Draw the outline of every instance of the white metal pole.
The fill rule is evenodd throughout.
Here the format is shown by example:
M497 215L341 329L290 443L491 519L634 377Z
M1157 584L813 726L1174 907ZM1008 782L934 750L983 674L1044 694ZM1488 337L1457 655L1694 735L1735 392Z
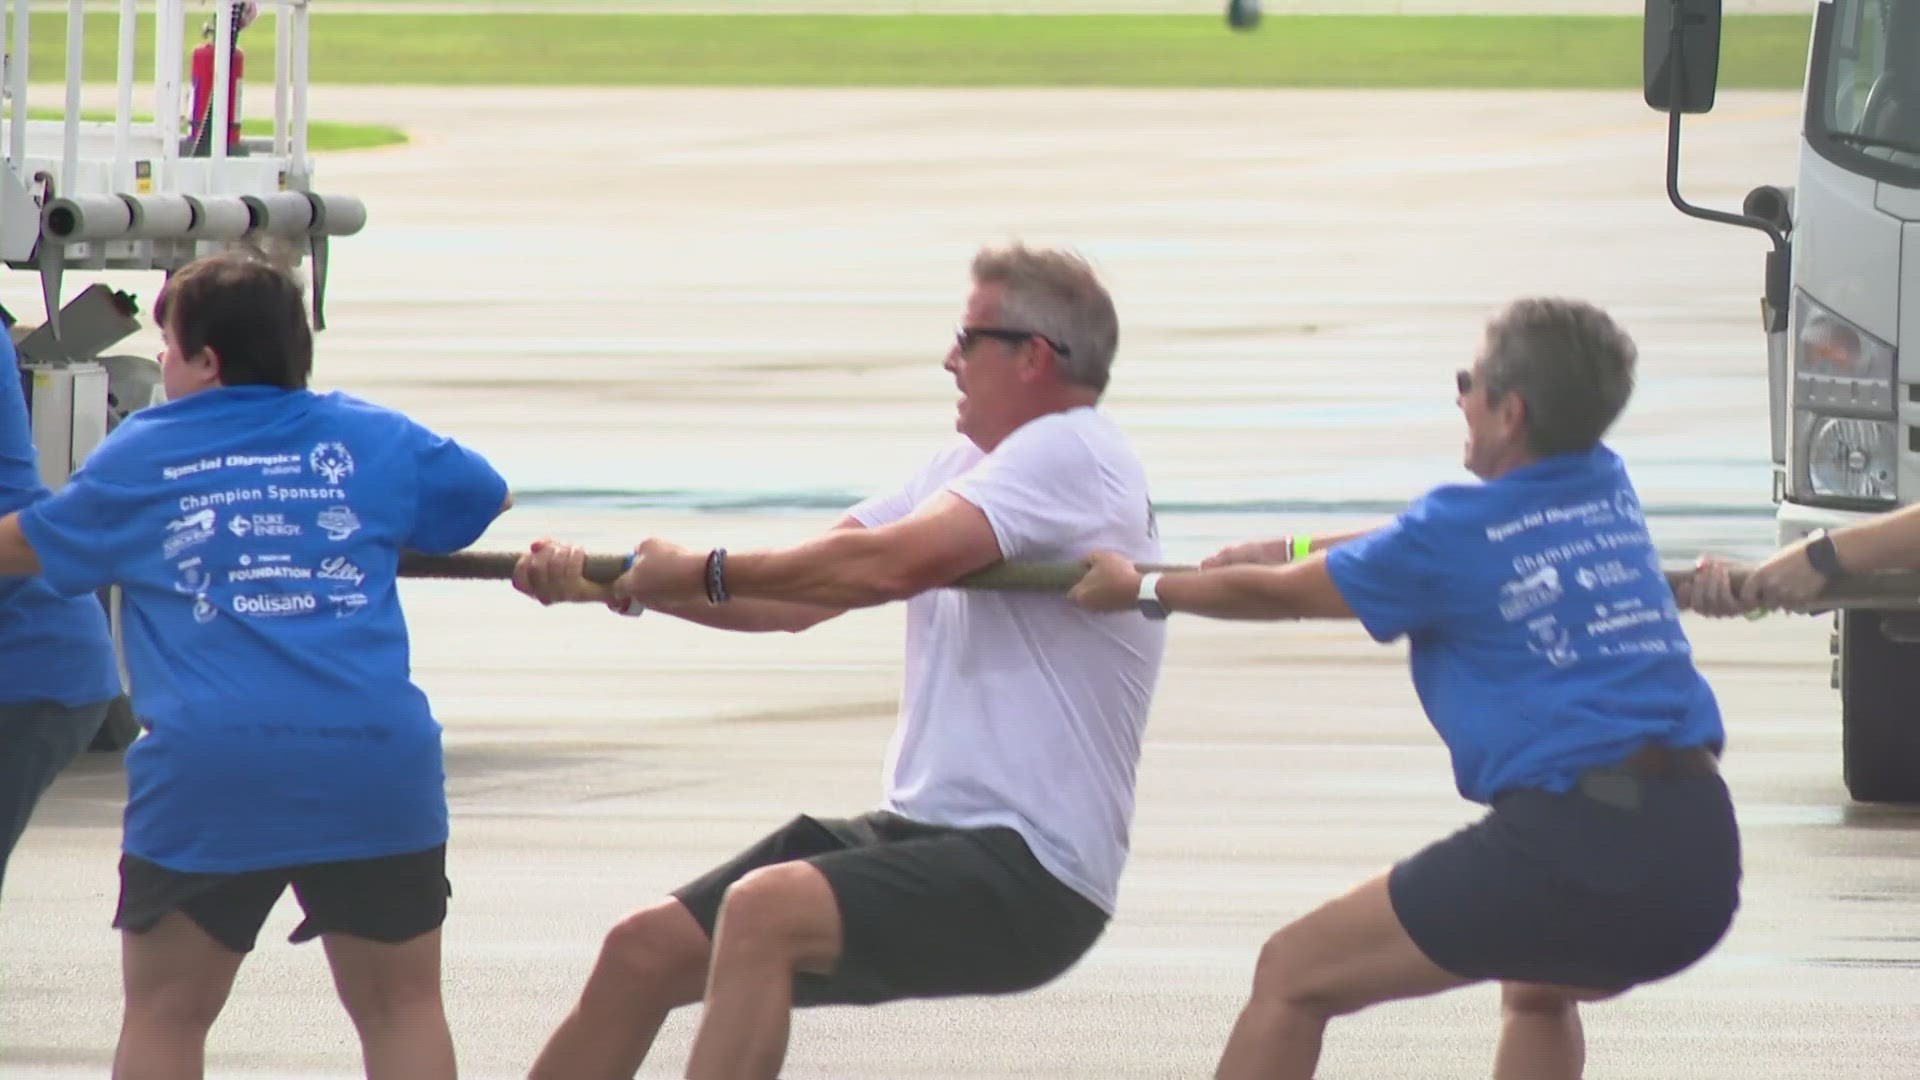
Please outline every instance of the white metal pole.
M156 125L163 136L162 159L170 160L178 157L181 138L181 81L185 15L180 0L160 0L156 10L156 46L155 69L157 99L155 105Z
M289 130L293 26L292 10L282 4L275 12L276 48L276 77L274 119L274 153L277 158L287 156L291 141Z
M68 42L66 68L66 92L62 167L59 181L61 194L75 191L78 185L78 148L83 68L84 28L84 0L70 0L68 14Z
M113 175L110 182L116 190L129 190L130 147L133 104L134 72L137 19L136 0L121 0L118 29L117 93Z
M307 160L308 126L309 38L310 32L308 0L293 0L294 23L293 60L293 111L291 123L293 139L291 161L293 169L304 175L308 172Z
M216 7L216 30L214 38L214 65L212 94L213 108L210 120L211 156L216 162L227 158L227 133L230 122L232 104L229 83L231 68L232 35L234 30L231 4L224 0L218 0Z
M9 69L12 103L9 154L10 161L21 181L25 181L25 155L27 124L28 28L29 21L28 0L14 0L12 7L12 41Z

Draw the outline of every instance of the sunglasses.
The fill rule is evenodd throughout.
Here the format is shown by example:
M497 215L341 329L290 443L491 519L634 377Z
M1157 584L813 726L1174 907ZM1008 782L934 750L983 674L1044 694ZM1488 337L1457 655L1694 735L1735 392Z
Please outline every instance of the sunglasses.
M1015 344L1037 339L1046 342L1057 355L1063 357L1071 356L1068 347L1042 334L1036 332L1006 328L988 327L961 327L956 331L955 338L956 346L963 355L969 353L973 345L980 339L993 339Z
M1474 382L1473 372L1466 369L1461 369L1456 372L1456 385L1459 396L1465 396L1473 390Z

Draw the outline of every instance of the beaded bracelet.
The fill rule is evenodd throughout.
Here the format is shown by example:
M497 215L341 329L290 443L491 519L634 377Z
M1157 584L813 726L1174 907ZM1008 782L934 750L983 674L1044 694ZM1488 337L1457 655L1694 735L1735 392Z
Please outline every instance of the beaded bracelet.
M705 589L708 601L716 605L725 602L729 597L724 580L724 566L726 552L724 548L714 548L708 553L705 569Z

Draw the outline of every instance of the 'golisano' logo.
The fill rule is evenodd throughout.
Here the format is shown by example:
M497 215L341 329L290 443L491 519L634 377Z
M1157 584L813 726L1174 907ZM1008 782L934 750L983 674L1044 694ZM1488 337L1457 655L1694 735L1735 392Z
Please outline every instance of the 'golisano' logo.
M259 616L273 616L306 613L317 609L317 600L312 594L262 594L258 595L238 595L233 598L232 607L236 614Z

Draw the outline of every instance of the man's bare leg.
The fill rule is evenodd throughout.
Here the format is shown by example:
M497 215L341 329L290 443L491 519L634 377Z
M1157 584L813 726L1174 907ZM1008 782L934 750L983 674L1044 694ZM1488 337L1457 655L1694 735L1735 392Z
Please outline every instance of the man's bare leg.
M667 1015L674 1009L700 1000L706 976L711 942L702 927L679 901L670 898L623 919L606 936L592 972L577 1004L550 1038L530 1071L531 1080L630 1080L644 1060Z
M788 862L756 870L728 888L717 924L702 1021L685 1074L690 1080L774 1080L786 1053L792 1001L792 983L795 972L831 973L840 958L843 940L838 902L825 876L807 862Z

